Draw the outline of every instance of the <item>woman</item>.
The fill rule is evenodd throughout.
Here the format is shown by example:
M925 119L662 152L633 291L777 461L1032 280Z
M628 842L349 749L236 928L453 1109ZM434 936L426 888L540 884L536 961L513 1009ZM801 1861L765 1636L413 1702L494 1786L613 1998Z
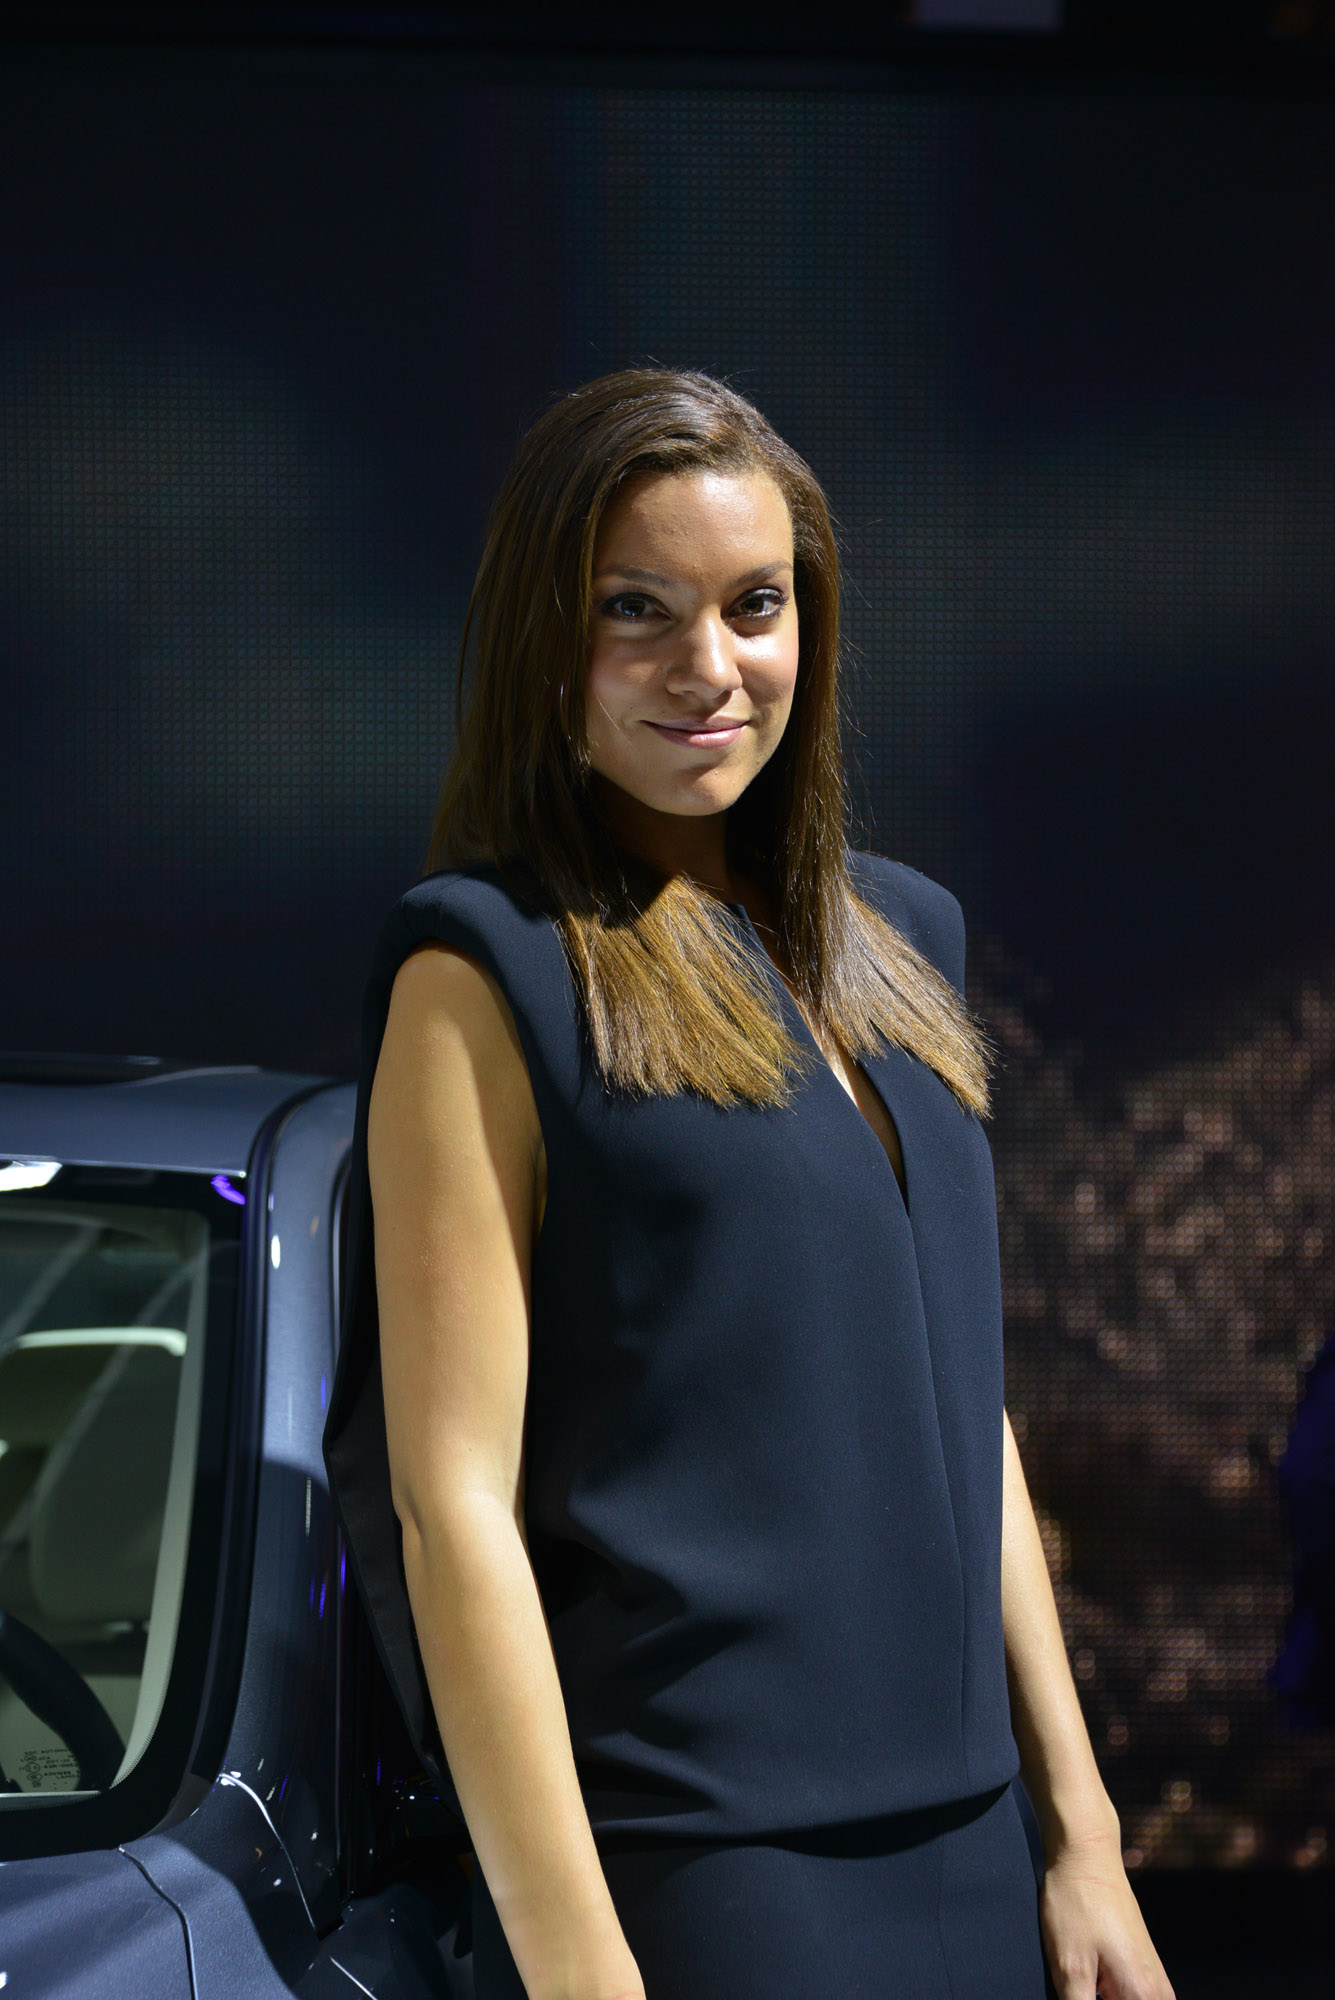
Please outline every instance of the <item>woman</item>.
M439 807L429 873L386 922L368 987L345 1338L327 1445L355 1571L411 1731L429 1767L452 1778L475 1848L474 1968L478 2000L891 2000L1038 2000L1046 1988L1039 1928L1061 2000L1172 2000L1122 1869L1118 1829L1085 1735L1002 1394L999 1283L982 1042L962 1003L963 931L955 899L910 869L846 849L836 695L837 564L817 481L749 404L707 376L635 369L591 383L552 407L522 442L498 500L469 615L477 675ZM1011 1782L1020 1766L1047 1854L1041 1901Z

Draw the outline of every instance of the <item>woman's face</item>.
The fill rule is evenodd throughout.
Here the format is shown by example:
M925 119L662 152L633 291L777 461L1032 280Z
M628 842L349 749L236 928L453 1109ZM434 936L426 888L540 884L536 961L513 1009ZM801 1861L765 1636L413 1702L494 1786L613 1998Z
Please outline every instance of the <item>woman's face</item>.
M664 814L702 816L726 812L772 755L789 718L798 666L798 620L793 594L793 534L787 503L766 473L699 472L643 476L620 494L604 515L595 545L591 629L586 688L587 742L592 769L642 806Z

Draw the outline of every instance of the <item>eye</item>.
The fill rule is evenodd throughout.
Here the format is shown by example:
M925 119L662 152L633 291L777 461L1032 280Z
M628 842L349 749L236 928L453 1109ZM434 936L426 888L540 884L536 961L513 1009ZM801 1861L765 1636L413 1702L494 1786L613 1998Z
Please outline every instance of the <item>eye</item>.
M749 592L736 603L733 615L744 620L756 620L777 616L782 610L787 601L786 593L776 586L765 586Z
M659 609L654 600L642 593L626 592L617 594L603 601L598 608L599 616L613 622L636 623L645 622L658 613Z

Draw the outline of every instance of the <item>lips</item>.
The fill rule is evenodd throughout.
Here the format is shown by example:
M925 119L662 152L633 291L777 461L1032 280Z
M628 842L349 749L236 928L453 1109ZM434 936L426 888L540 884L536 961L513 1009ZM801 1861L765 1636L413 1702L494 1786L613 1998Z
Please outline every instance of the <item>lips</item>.
M746 726L745 719L715 718L693 718L669 723L649 722L649 726L662 736L691 746L720 747L736 739Z

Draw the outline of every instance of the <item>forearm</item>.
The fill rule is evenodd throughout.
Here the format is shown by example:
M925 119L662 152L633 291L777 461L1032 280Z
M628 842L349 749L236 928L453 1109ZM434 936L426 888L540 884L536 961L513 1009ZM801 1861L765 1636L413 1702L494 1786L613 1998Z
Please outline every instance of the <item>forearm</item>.
M404 1531L404 1564L416 1629L442 1740L477 1856L530 2000L620 2000L644 1990L608 1892L578 1781L551 1643L532 1570L511 1510L499 1499L479 1494L437 1513L428 1527L409 1519Z
M1005 1424L1002 1557L1002 1609L1013 1728L1020 1754L1022 1779L1035 1809L1049 1862L1062 1850L1094 1840L1118 1841L1116 1814L1101 1780L1071 1674L1042 1544L1008 1418Z

